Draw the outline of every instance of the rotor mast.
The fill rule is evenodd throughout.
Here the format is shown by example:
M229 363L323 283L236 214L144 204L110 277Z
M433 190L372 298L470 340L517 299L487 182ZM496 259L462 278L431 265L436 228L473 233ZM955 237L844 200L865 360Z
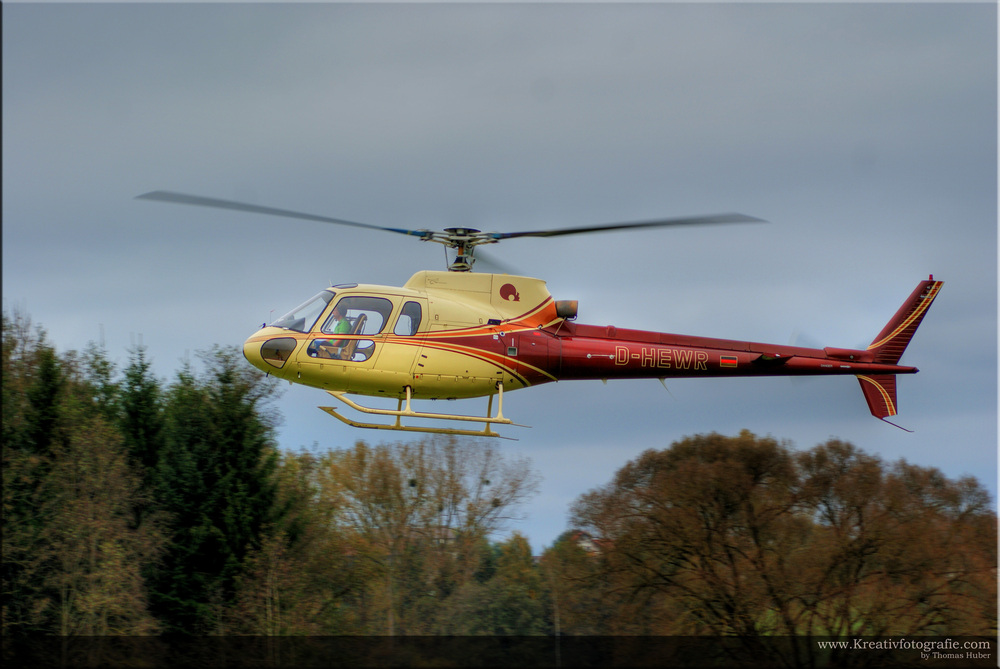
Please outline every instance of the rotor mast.
M457 272L466 272L471 271L475 261L474 250L477 245L485 243L495 243L496 239L489 239L487 235L476 229L468 228L446 228L443 233L436 233L431 239L447 246L455 251L455 257L448 267L448 271Z

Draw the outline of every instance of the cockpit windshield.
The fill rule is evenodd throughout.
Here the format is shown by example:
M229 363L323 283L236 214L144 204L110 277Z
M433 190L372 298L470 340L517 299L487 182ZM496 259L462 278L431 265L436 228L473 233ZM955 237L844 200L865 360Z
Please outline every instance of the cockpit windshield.
M286 314L270 325L276 327L308 333L334 296L333 292L325 290Z

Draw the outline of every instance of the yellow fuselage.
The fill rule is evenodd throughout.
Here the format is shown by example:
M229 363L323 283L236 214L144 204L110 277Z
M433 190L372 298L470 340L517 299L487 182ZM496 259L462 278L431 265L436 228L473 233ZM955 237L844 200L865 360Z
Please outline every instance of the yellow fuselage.
M414 398L465 398L492 395L501 381L507 391L555 379L547 370L549 337L539 329L559 320L555 305L542 280L521 276L424 271L415 274L402 288L370 285L356 285L328 288L313 307L301 310L306 319L295 319L295 312L253 334L244 344L244 354L253 365L274 376L321 389L375 396L403 397L408 385ZM334 310L343 310L354 331L335 330Z

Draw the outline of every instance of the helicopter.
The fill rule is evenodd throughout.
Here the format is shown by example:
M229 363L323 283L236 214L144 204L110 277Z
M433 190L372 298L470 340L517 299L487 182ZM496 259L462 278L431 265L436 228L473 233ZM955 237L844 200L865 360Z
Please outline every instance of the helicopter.
M578 301L553 299L542 279L509 274L472 272L476 247L509 239L682 226L766 222L760 218L734 213L518 232L486 232L460 226L439 231L386 227L246 203L167 191L152 191L137 199L231 210L390 232L441 244L455 252L447 271L419 270L401 287L348 283L328 287L271 323L265 323L243 343L243 354L249 363L271 376L323 390L359 413L384 417L390 422L366 422L347 417L334 407L318 407L344 423L359 428L458 435L500 437L494 425L522 426L503 415L503 393L555 381L658 378L721 377L852 375L858 379L871 415L896 427L888 418L897 415L896 375L917 373L917 368L897 364L943 284L932 276L920 283L865 349L812 348L683 335L577 323ZM488 397L485 416L420 411L413 408L413 400L454 400ZM383 409L362 405L350 395L395 398L397 409ZM409 419L430 419L443 422L449 427L412 425ZM483 429L470 428L469 423L483 423Z

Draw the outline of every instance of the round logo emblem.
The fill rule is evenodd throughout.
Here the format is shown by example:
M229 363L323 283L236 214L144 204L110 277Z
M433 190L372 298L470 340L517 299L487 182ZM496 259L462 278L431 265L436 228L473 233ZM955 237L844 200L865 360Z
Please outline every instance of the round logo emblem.
M504 300L517 302L519 299L519 294L514 286L508 283L503 285L500 289L499 294Z

